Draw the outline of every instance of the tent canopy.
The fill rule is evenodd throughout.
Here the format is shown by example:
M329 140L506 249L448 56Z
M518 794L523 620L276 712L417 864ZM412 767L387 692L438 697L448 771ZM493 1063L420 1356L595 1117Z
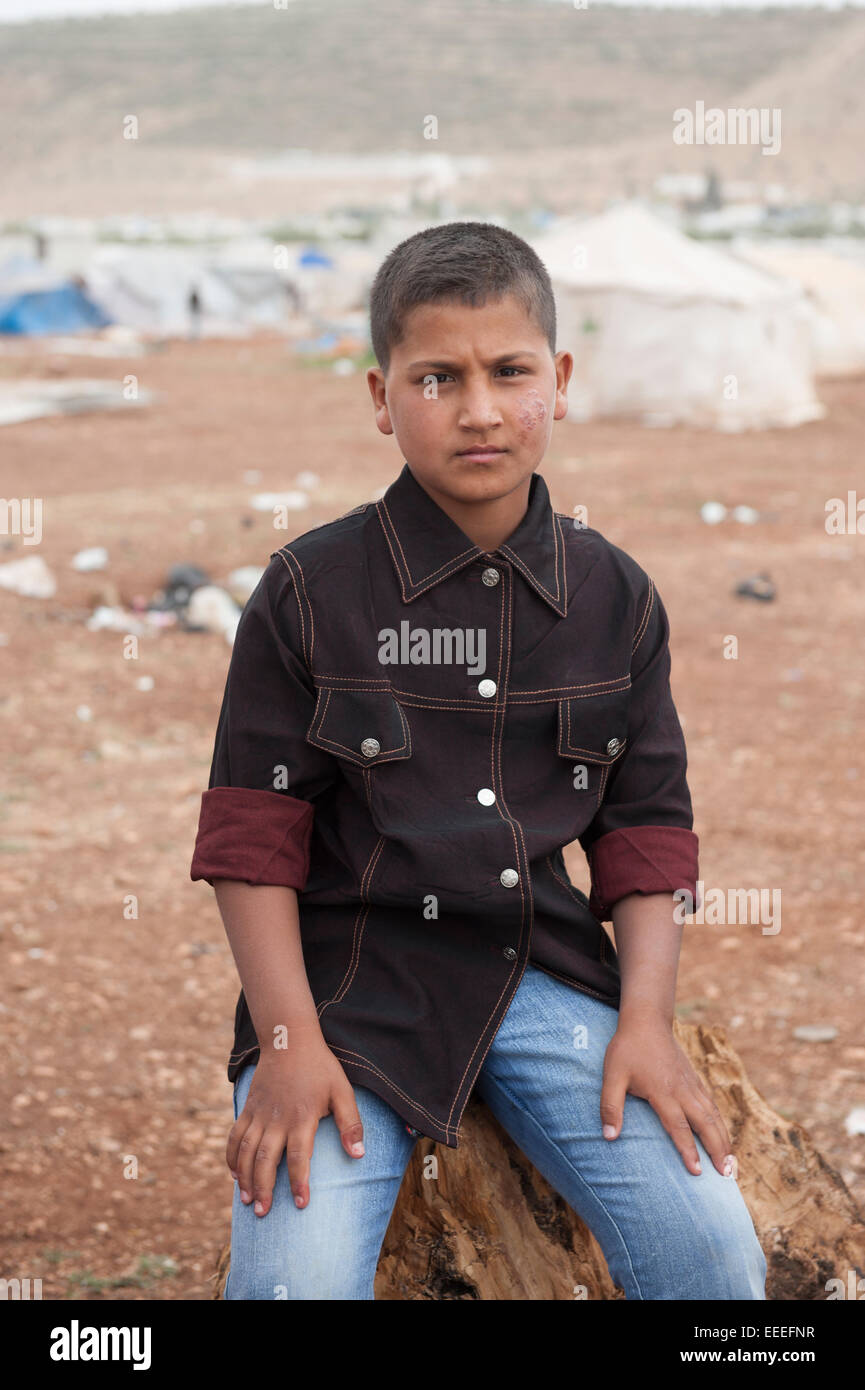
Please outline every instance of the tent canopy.
M814 392L813 311L798 285L744 262L718 248L695 242L637 203L615 205L599 217L566 221L541 234L532 244L551 275L556 301L559 347L571 351L576 362L568 391L572 419L622 415L657 425L685 424L731 431L796 425L823 415Z
M0 333L14 335L46 335L76 332L105 326L112 320L90 297L81 286L53 273L38 261L19 256L9 259L0 269Z
M636 202L615 205L597 217L570 220L533 241L534 248L557 283L593 290L621 289L669 300L710 299L717 302L743 305L789 297L789 287L777 277L740 261L714 246L695 241Z

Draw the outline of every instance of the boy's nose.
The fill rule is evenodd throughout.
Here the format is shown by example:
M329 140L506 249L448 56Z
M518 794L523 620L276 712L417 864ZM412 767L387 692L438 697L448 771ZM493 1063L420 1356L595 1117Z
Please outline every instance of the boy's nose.
M459 414L459 423L462 427L477 429L487 429L502 422L501 412L492 394L487 390L480 388L464 393Z

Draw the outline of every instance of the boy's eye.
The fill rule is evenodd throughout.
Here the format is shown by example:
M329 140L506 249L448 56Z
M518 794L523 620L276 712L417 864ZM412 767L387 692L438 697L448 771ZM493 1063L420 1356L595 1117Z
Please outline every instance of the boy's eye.
M435 380L437 384L442 384L444 379L453 380L452 374L444 371L433 373L434 372L425 373L422 377L418 379L418 384L423 385L429 384L430 380ZM525 374L525 369L509 365L505 365L496 370L500 372L512 372L517 375Z

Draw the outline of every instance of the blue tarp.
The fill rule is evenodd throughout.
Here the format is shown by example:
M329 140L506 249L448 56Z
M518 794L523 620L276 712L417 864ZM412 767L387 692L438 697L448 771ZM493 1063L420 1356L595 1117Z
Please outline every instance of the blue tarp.
M106 326L112 319L78 287L72 284L33 291L0 295L0 333L32 336L69 333Z
M298 264L302 266L318 266L328 268L333 268L334 262L332 258L315 247L306 247L298 259Z

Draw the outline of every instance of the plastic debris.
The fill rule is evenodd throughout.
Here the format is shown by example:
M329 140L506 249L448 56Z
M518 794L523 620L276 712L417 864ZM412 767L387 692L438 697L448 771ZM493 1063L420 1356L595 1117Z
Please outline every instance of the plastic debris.
M865 1107L858 1107L851 1110L845 1118L844 1124L846 1133L851 1136L865 1135Z
M187 628L222 633L229 645L233 643L241 611L227 590L209 584L196 589L190 599L184 618Z
M764 601L773 601L776 596L776 588L766 572L762 572L758 575L749 577L736 586L734 592L738 595Z
M50 598L55 595L57 587L54 576L40 555L32 555L0 565L0 587L24 597L43 598Z
M99 605L86 621L85 626L92 631L106 630L120 632L125 634L142 635L146 630L144 622L137 616L130 612L121 608L104 605Z
M277 507L284 507L288 510L301 510L309 506L309 496L304 492L297 489L284 492L276 493L262 493L254 495L250 500L251 507L257 511L272 511Z
M135 682L136 689L143 691L149 691L153 689L155 684L153 676L148 675L142 675Z
M746 524L754 524L760 520L760 513L755 509L746 505L738 505L732 511L731 516L733 520Z
M808 1042L816 1043L833 1041L838 1035L838 1028L832 1025L811 1024L798 1026L793 1031L793 1037L798 1040Z
M244 566L233 571L229 574L225 583L225 588L237 604L243 607L246 603L257 585L264 572L264 568L259 566Z
M118 606L98 605L84 624L91 631L104 630L139 636L177 625L178 616L176 612L155 610L138 612Z
M716 525L725 518L727 514L727 509L725 505L716 501L707 501L701 506L700 513L702 520L707 524Z
M155 629L165 628L177 625L177 612L160 610L155 609L148 610L145 616L148 626Z
M104 569L108 562L108 552L105 547L97 546L83 549L74 556L72 562L72 567L79 572L91 572Z
M12 382L0 384L0 424L15 424L48 416L77 414L104 410L136 408L150 404L154 397L151 391L140 388L134 399L127 396L121 383L106 380L70 379L65 381L29 380L20 378Z

